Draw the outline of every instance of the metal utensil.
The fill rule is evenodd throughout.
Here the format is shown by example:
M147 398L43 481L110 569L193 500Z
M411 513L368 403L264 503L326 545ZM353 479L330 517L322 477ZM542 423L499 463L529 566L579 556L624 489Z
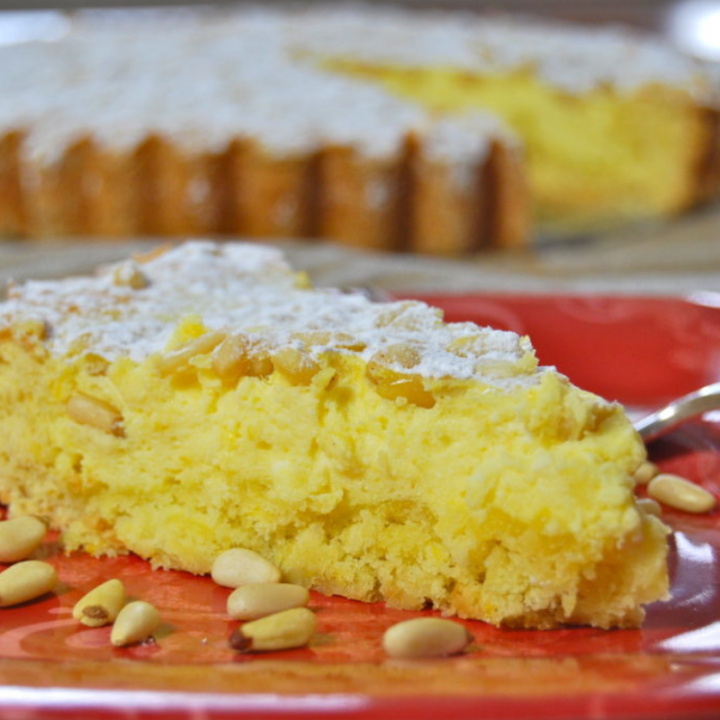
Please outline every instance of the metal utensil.
M667 433L684 421L702 414L711 410L720 410L720 381L706 386L673 401L664 407L642 418L634 423L635 427L646 442L653 440Z

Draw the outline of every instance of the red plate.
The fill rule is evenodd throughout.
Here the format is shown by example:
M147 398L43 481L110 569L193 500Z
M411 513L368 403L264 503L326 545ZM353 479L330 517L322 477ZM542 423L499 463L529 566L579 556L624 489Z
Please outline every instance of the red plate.
M672 601L651 606L643 629L611 632L576 627L555 631L503 631L478 622L465 622L477 639L467 655L435 661L387 661L380 648L381 633L392 623L417 615L335 598L313 596L312 606L317 612L320 633L310 648L258 656L235 655L225 642L234 626L224 613L227 592L207 579L176 572L151 571L146 563L134 557L96 560L83 555L63 556L51 541L42 552L57 568L63 584L58 594L35 603L0 611L0 718L260 718L356 718L397 720L430 718L537 719L601 718L630 719L716 718L720 716L720 513L696 517L669 511L664 515L674 528L671 557ZM477 296L424 298L444 308L449 320L471 320L531 335L543 364L554 364L581 386L632 405L650 407L719 379L720 371L720 296L706 295L694 299ZM110 577L121 577L131 595L148 600L161 608L165 624L153 643L126 649L111 648L108 628L81 628L71 617L72 606L87 589ZM670 439L651 447L651 456L666 469L686 475L720 496L720 427L707 418L679 429Z

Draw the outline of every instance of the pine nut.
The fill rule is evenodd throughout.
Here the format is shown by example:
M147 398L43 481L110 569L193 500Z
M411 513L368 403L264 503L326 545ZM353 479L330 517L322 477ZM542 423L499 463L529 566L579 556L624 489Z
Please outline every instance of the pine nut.
M655 477L660 473L658 466L646 459L638 468L633 475L636 485L646 485Z
M274 367L290 379L293 384L298 385L306 386L310 384L315 376L320 370L320 366L307 354L293 347L286 347L279 350L273 354L272 359Z
M47 563L39 561L30 560L17 563L0 574L0 607L6 607L19 604L39 597L49 592L56 586L58 579L55 569Z
M0 522L0 563L13 563L26 558L42 544L47 532L47 526L43 521L34 516L23 516Z
M418 349L406 343L397 343L375 353L368 361L366 369L367 376L373 384L376 391L380 396L393 401L403 398L412 403L421 407L430 408L434 406L435 400L431 392L426 390L420 374L400 372L390 366L394 365L406 369L411 369L417 366L422 360L422 355Z
M123 583L117 579L112 579L93 589L77 602L73 610L74 619L89 627L99 627L115 621L126 601L126 596Z
M110 404L81 392L72 396L67 404L66 409L70 418L79 423L94 427L119 437L124 436L123 418L119 411Z
M134 262L129 262L118 266L113 272L113 283L118 286L126 286L135 289L143 289L149 285L149 279Z
M111 641L114 646L124 646L134 644L148 639L157 628L161 625L162 621L159 611L149 603L139 600L125 605L119 613L111 632Z
M187 342L177 349L166 354L159 358L157 364L157 368L161 375L168 375L178 371L187 369L189 365L189 361L196 356L210 353L225 339L226 334L219 331L215 331L207 333Z
M234 548L223 552L213 562L211 573L212 578L216 583L225 587L236 588L244 585L266 583L278 583L282 575L277 567L253 551L242 548Z
M248 652L282 650L300 647L308 644L315 632L316 626L315 614L306 608L293 608L247 623L235 630L230 639L230 644L233 649L242 652Z
M661 517L662 511L660 504L654 500L650 498L642 498L637 500L637 506L648 515L651 515L657 517Z
M418 618L394 624L385 633L383 637L383 648L389 656L397 658L426 658L452 655L462 652L473 640L472 636L463 625L447 620L436 618Z
M160 245L159 245L146 252L137 253L133 253L131 257L133 262L144 264L162 256L173 248L172 243L165 243Z
M36 350L40 342L48 337L49 327L46 322L39 320L27 320L13 323L11 332L13 337L17 343L27 350L31 351Z
M212 368L221 380L228 382L237 381L241 376L258 377L269 376L273 371L273 365L267 352L242 335L230 335L222 342L213 353Z
M13 324L12 328L15 337L21 340L42 340L48 337L49 327L45 321L38 319L28 319Z
M415 347L406 343L398 343L378 351L370 358L368 365L373 367L378 366L383 367L387 367L391 365L398 365L403 368L407 369L411 369L419 365L422 360L422 353Z
M391 369L371 362L367 366L367 375L373 384L375 391L382 397L396 402L398 398L404 398L409 402L424 408L432 408L435 403L434 395L425 388L420 375L399 373Z
M716 505L716 500L714 496L702 487L679 476L667 473L661 473L650 481L647 491L651 498L676 509L692 513L704 513L713 509Z
M306 606L309 601L309 593L307 589L298 585L282 583L272 584L252 584L239 587L232 592L227 601L227 612L233 619L246 621L257 619L286 610Z

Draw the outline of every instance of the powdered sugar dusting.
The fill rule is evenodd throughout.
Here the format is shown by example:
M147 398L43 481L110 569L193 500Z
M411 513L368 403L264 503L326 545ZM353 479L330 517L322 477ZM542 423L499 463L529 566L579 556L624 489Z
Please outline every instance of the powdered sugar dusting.
M439 119L411 102L395 97L377 85L327 69L327 60L349 61L372 67L384 64L400 68L427 67L451 68L472 73L498 73L529 67L543 80L567 93L581 93L603 85L627 92L652 83L677 86L705 100L713 86L705 67L656 40L624 31L480 16L458 12L432 13L357 5L336 7L330 4L305 8L257 8L175 15L165 22L152 15L100 22L94 14L76 14L69 37L54 43L34 42L0 48L0 130L21 129L28 131L24 151L36 162L53 164L70 144L89 136L105 148L128 151L156 132L187 151L221 151L236 137L256 139L271 156L300 156L331 144L351 146L364 156L388 158L400 152L408 133L426 139L430 154L448 162L480 160L494 137L507 141L511 134L499 121L480 114L472 120Z
M500 388L536 382L544 370L535 370L534 364L519 373L498 372L498 367L513 368L532 353L529 341L512 332L477 327L472 323L443 323L440 312L420 302L373 303L361 295L348 295L335 290L298 288L298 277L287 264L281 252L266 246L243 243L216 243L192 240L143 263L127 261L106 267L93 277L76 277L53 281L32 281L11 290L9 299L0 306L0 328L29 320L40 320L48 327L47 347L54 355L63 356L90 353L112 360L126 356L137 362L165 350L178 323L189 316L199 316L207 329L243 334L271 349L292 344L314 355L325 352L355 353L367 361L389 351L391 360L384 364L400 372L409 372L407 367L392 360L392 348L411 347L421 359L410 371L430 378L481 378ZM329 333L326 342L305 344L297 333ZM348 336L360 344L354 349L346 348ZM141 272L143 282L128 285Z
M705 97L712 92L711 67L682 54L661 39L617 26L588 26L523 16L484 15L458 11L419 12L397 7L369 8L354 4L299 11L287 21L293 23L293 31L288 40L291 46L311 52L373 65L388 65L398 67L443 67L481 73L501 73L520 68L531 68L543 80L569 93L582 93L603 85L630 92L645 85L656 83L683 86L690 92Z
M151 134L159 134L187 152L222 152L234 138L251 138L273 157L302 156L331 144L352 148L367 158L388 158L400 153L409 133L424 137L437 123L424 110L373 85L323 69L317 58L297 57L291 44L291 14L272 11L238 11L218 18L214 15L163 25L160 32L153 22L104 27L78 21L71 35L58 43L32 43L0 48L0 95L12 100L0 105L0 129L26 129L25 154L36 163L53 164L68 146L88 136L104 148L128 152ZM461 132L452 147L468 158L484 156L489 139L511 135L499 122L487 119L482 127L476 120L474 136Z

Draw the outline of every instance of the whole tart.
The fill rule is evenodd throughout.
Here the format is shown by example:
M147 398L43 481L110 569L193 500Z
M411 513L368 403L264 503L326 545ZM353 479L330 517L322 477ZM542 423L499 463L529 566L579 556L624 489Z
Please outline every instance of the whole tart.
M519 247L530 242L532 217L550 226L596 227L601 223L674 215L716 196L720 182L720 145L713 79L707 69L654 39L622 31L453 12L434 13L360 5L244 9L151 17L76 15L64 40L0 48L0 95L7 100L0 109L0 233L24 236L225 235L326 238L361 247L455 255L489 247Z

